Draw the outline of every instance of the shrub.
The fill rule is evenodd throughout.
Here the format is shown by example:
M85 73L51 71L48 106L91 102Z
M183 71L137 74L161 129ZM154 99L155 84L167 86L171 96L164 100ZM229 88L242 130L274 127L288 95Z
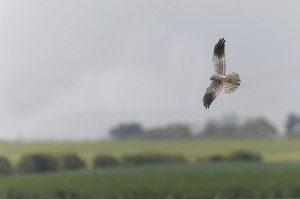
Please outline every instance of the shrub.
M94 159L94 163L93 161L94 168L100 168L109 167L113 167L119 165L119 163L118 159L112 156L113 155L105 154L101 154L97 155Z
M86 167L86 165L84 161L76 154L71 153L69 154L64 154L60 156L59 157L59 165L61 169L67 170L71 170L82 169Z
M232 153L231 153L228 158L229 160L234 161L251 161L262 162L262 158L261 155L251 152L247 151L237 151Z
M35 172L39 172L54 171L58 169L58 160L54 157L52 155L46 154L31 154L33 155L28 155L24 156L18 164L17 166L17 170L20 172L26 172L24 173Z
M209 161L215 162L224 161L228 160L228 158L224 155L219 154L215 154L210 156L206 159Z
M213 162L230 161L249 161L262 162L262 158L261 155L252 152L246 151L237 151L233 152L228 155L221 154L217 154L211 155L205 158L202 157L198 158L197 162L199 163L204 162L208 162L206 161Z
M12 167L10 161L5 157L0 157L0 174L11 174L12 172Z
M185 157L179 154L169 154L151 153L142 153L144 154L128 155L123 157L123 163L129 165L136 165L151 164L155 164L182 163L187 163L187 161Z

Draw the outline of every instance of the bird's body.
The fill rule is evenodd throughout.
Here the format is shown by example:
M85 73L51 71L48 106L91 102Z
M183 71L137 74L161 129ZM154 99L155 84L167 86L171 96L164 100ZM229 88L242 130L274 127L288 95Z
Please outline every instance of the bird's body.
M214 81L212 80L224 82L226 80L226 76L225 75L217 74L213 74L210 79L210 80Z
M225 42L224 38L219 40L219 41L215 46L212 60L214 65L215 73L211 76L210 80L212 81L211 85L206 89L206 92L203 98L204 105L206 108L210 108L209 107L213 101L218 95L220 93L223 86L224 84L224 89L225 93L229 93L235 91L240 85L241 80L240 79L239 75L236 73L232 73L228 75L226 75L226 70L225 49Z

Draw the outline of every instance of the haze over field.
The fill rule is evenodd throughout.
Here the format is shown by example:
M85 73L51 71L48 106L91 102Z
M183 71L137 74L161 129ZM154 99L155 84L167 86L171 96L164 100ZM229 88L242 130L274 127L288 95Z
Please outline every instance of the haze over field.
M0 3L0 138L10 139L17 135L25 139L86 139L105 138L109 128L121 122L137 121L148 127L178 122L184 122L198 127L211 118L220 117L228 113L237 113L242 119L251 116L265 116L281 129L289 112L299 112L300 93L297 88L300 75L299 63L300 43L299 9L300 1L257 1L171 1L123 1L119 0L109 1L90 0L86 1L57 0L31 1L11 1L5 0ZM226 40L227 72L239 72L242 82L237 92L227 95L222 92L208 111L203 107L202 98L206 88L210 83L209 78L213 71L211 59L214 45L223 36Z

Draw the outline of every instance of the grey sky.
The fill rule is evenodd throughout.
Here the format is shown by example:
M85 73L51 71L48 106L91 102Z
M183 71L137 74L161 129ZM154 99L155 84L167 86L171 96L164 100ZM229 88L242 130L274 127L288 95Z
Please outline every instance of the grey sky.
M90 139L107 137L107 129L120 122L137 121L148 127L170 123L183 122L200 126L209 119L229 113L236 113L244 118L250 116L266 116L281 129L287 114L292 111L300 113L300 94L297 88L300 75L299 63L300 57L300 13L298 9L300 5L297 1L260 1L161 1L134 1L50 0L10 1L0 1L0 138L10 138L19 134L25 139ZM214 44L222 37L226 38L227 73L236 72L241 76L242 84L238 91L229 95L221 93L208 111L203 107L202 98L206 88L210 83L209 77L214 72L211 61Z

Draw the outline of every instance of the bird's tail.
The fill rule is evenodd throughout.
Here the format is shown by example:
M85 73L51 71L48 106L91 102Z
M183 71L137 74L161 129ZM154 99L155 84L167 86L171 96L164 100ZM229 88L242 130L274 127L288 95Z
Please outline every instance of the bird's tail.
M240 79L239 74L235 73L230 73L232 74L227 75L225 79L224 86L225 93L230 93L236 90L240 84L241 80Z

